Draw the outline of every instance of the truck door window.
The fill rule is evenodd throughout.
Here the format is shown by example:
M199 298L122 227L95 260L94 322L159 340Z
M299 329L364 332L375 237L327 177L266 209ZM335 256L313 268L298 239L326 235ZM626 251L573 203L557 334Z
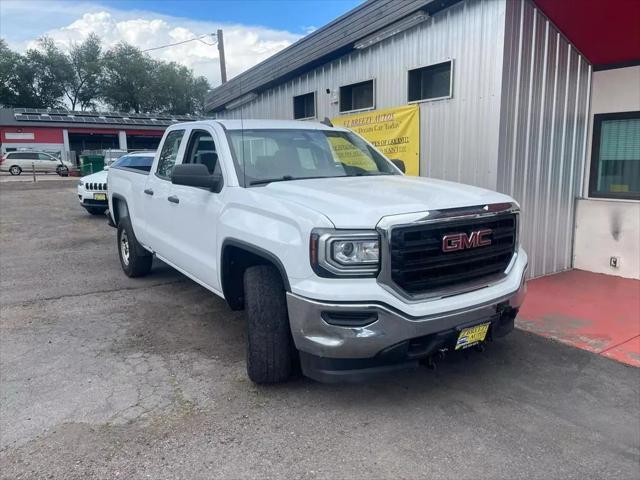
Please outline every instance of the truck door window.
M206 166L210 174L221 174L216 146L212 137L208 132L201 130L194 130L191 134L184 159L182 164L202 164Z
M169 133L166 138L161 151L156 172L156 175L162 178L169 179L176 161L177 156L181 141L184 135L184 130L174 130Z

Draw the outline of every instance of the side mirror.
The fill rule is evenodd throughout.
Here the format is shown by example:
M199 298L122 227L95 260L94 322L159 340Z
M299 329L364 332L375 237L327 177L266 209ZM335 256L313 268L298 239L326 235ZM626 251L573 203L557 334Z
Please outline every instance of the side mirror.
M202 164L180 164L173 167L171 179L172 184L206 188L212 191L218 190L222 182L221 176L210 174L206 166Z
M402 173L406 173L406 169L405 164L403 160L393 159L395 160L391 160L391 161L398 169L402 171Z

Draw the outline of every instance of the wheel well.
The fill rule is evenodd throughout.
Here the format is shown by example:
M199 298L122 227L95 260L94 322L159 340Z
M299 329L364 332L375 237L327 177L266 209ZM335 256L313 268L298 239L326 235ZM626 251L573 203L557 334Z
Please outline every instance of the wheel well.
M232 310L240 310L244 309L244 273L248 267L256 265L272 265L278 270L282 278L285 290L290 291L290 287L288 281L284 268L278 259L270 253L249 245L244 245L233 242L224 243L222 250L221 273L223 293L229 305Z
M126 202L121 198L114 196L112 203L113 203L113 215L116 226L121 218L128 215L128 211Z

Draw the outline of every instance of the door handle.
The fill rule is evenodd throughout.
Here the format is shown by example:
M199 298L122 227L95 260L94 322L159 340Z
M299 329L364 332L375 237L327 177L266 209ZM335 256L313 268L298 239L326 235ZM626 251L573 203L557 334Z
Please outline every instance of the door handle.
M154 193L152 189L145 189L144 192L145 194L150 195L152 196Z
M179 202L179 198L177 196L173 195L172 195L167 198L169 202L170 202L178 204Z

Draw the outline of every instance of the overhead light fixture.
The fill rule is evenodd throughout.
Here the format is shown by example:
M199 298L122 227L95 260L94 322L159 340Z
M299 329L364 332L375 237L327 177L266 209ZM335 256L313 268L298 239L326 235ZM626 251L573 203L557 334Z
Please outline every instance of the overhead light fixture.
M229 110L233 109L250 102L259 96L256 92L251 92L238 98L232 101L225 105L225 109Z
M419 11L414 14L404 18L387 27L357 41L354 45L354 49L364 49L382 41L410 28L411 28L425 21L429 18L429 14L423 11Z

